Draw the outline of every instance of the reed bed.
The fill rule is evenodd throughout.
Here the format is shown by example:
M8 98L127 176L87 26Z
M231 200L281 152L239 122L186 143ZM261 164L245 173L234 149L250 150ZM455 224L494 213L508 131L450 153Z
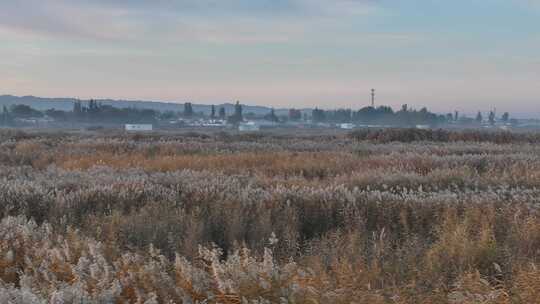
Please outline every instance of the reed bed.
M415 130L386 130L371 135L346 134L298 136L269 134L257 135L211 134L94 135L0 132L0 235L0 303L540 303L540 149L533 134L440 133L418 136ZM404 140L380 140L397 136Z

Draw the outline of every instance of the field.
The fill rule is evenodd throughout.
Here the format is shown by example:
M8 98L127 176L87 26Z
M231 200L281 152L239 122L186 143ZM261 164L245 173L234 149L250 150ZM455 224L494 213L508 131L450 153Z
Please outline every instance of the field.
M310 132L294 135L283 133L248 134L218 133L148 134L64 133L24 132L4 130L0 132L0 303L418 303L540 303L540 135L466 131L459 132L407 130L364 131L321 134Z

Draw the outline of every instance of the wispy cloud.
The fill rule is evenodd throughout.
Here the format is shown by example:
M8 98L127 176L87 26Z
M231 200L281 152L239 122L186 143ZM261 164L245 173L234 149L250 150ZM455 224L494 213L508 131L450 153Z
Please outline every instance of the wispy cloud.
M28 33L38 35L53 35L83 38L104 39L114 39L122 37L128 37L134 33L140 25L135 18L129 18L129 11L118 8L113 8L105 9L73 2L50 0L41 1L37 0L25 0L21 1L0 1L2 8L0 11L0 26L6 31L11 30L17 32Z
M310 18L329 18L346 14L365 14L372 9L370 1L340 0L329 1L323 0L261 0L257 1L239 0L222 1L210 0L180 0L176 1L156 0L152 1L132 0L115 1L95 0L24 0L18 1L0 0L0 28L6 31L38 35L48 35L75 38L103 40L135 40L141 37L173 38L220 42L229 41L247 42L286 41L291 35L302 34L302 27L309 26L296 20L305 17L304 22L310 22Z

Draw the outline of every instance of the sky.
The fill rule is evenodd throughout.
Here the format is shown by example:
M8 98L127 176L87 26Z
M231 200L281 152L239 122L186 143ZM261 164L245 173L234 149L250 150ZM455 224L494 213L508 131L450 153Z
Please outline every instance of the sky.
M203 103L208 104L239 100L246 104L285 107L359 108L368 105L371 87L377 89L377 103L397 107L404 103L414 108L427 107L433 111L472 113L496 108L498 112L508 111L519 116L540 116L540 0L239 0L0 0L0 94L31 95L46 97L107 98Z

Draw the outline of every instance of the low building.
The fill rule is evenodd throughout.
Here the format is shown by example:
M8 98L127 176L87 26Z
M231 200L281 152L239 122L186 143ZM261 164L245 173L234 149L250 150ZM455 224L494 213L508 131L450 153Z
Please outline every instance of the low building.
M338 126L342 129L345 129L350 130L354 128L355 126L354 124L350 123L342 123Z
M126 124L125 126L125 130L128 131L132 132L135 131L152 131L153 129L153 125L151 124Z
M253 131L259 131L260 129L259 125L258 125L254 122L249 121L251 122L241 123L239 124L238 129L240 131L246 132Z

